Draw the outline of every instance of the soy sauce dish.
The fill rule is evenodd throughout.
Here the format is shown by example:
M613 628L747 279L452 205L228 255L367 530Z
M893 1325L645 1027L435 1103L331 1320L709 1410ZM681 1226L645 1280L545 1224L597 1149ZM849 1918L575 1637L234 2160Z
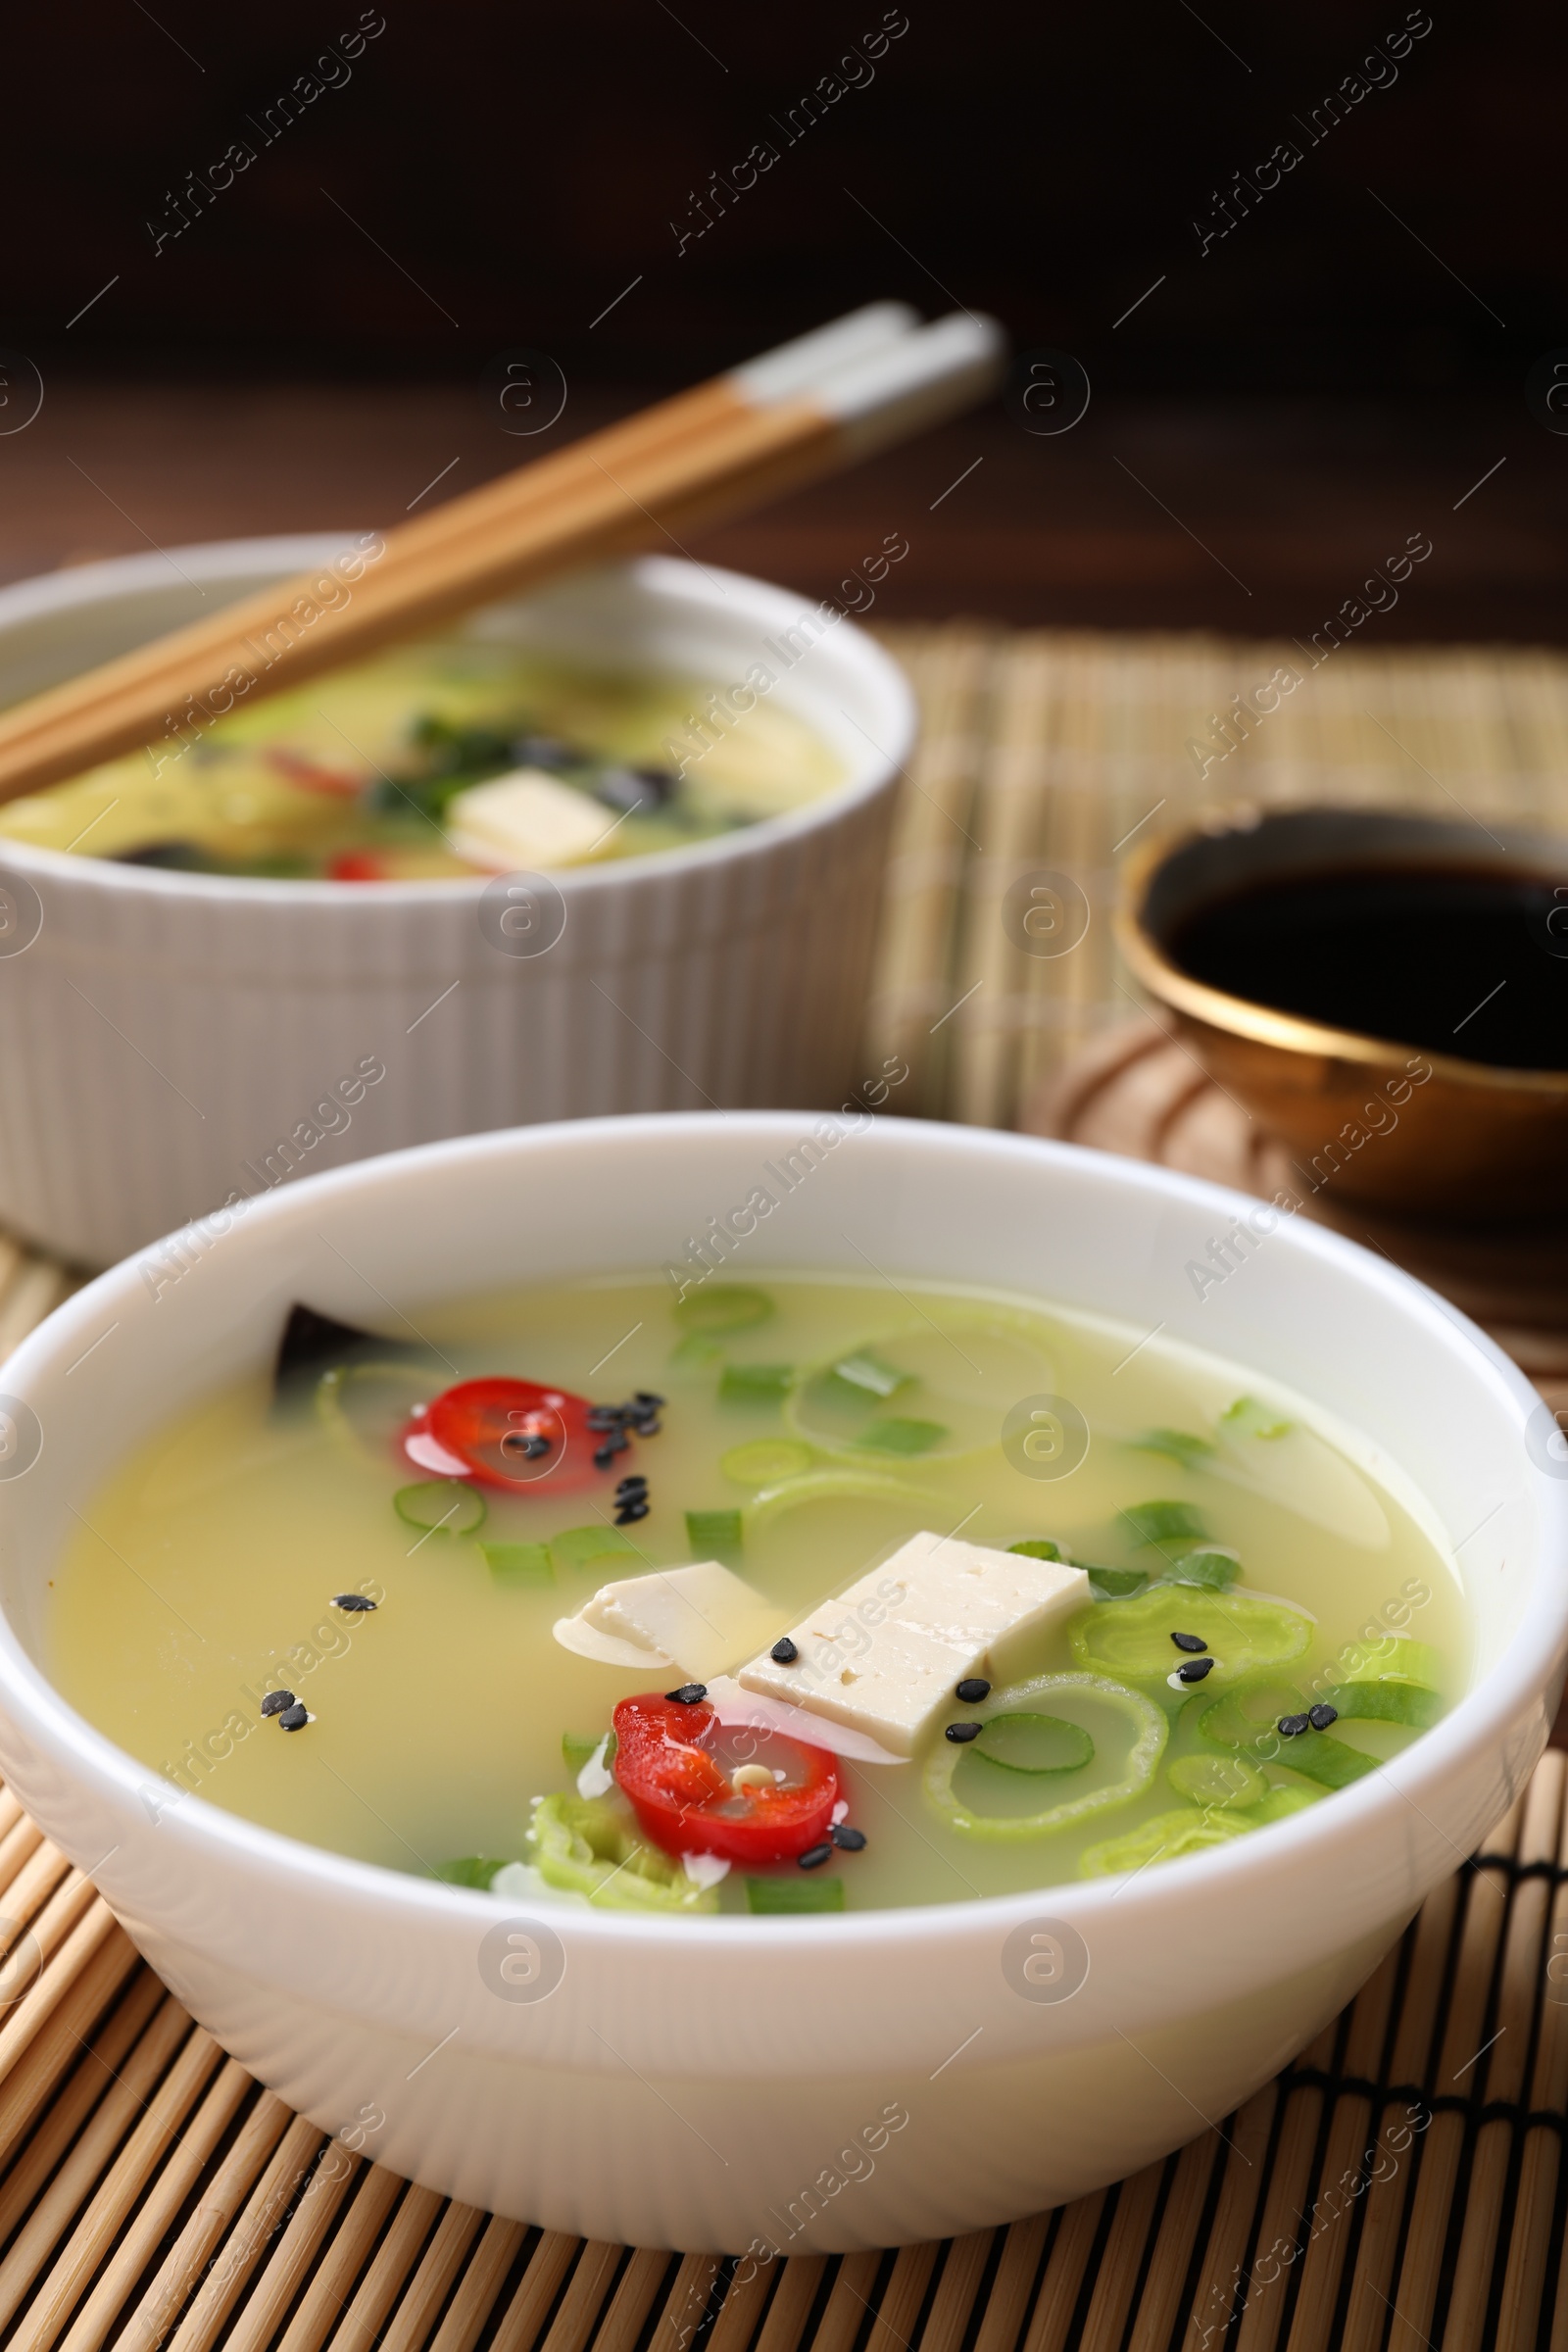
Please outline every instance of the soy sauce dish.
M544 1125L393 1154L276 1191L223 1232L187 1228L173 1284L128 1261L71 1299L9 1361L0 1491L0 1767L40 1823L102 1890L175 1993L243 2064L329 2132L433 2188L511 2217L610 2241L768 2256L922 2240L1007 2221L1130 2174L1222 2119L1317 2033L1520 1788L1546 1740L1568 1655L1568 1484L1548 1408L1491 1342L1388 1263L1322 1230L1161 1169L1017 1138L885 1119L860 1105L840 1114L672 1115ZM1190 1273L1246 1217L1255 1244L1220 1287Z

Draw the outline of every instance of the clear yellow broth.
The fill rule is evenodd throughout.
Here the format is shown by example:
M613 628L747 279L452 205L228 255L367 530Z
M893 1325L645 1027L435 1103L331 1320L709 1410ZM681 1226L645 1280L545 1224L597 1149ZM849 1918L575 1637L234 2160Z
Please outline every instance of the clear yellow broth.
M468 1301L419 1315L428 1364L359 1384L352 1434L320 1416L305 1375L278 1401L261 1375L224 1390L139 1448L91 1499L57 1571L47 1663L66 1698L149 1769L149 1786L181 1803L185 1791L306 1843L418 1875L467 1855L525 1860L532 1799L574 1787L562 1736L602 1734L618 1699L665 1681L569 1655L551 1633L606 1577L688 1560L687 1511L742 1509L745 1542L729 1565L797 1619L927 1526L993 1547L1051 1538L1075 1561L1164 1576L1173 1562L1121 1515L1154 1499L1191 1505L1211 1542L1240 1554L1235 1595L1273 1595L1311 1613L1310 1646L1287 1674L1327 1688L1351 1642L1415 1640L1447 1705L1466 1685L1470 1642L1459 1580L1419 1500L1371 1475L1355 1439L1240 1367L1115 1324L1035 1301L900 1281L897 1289L784 1274L755 1277L772 1311L750 1329L704 1338L663 1282L597 1281ZM541 1381L610 1402L651 1390L665 1398L660 1435L635 1441L600 1494L492 1494L476 1535L418 1534L392 1507L413 1475L388 1442L406 1407L459 1379L494 1373ZM1182 1755L1214 1753L1197 1720L1223 1684L1177 1692L1161 1678L1135 1685L1172 1718L1166 1756L1143 1794L1072 1828L1009 1844L960 1833L923 1793L924 1753L903 1766L841 1765L851 1821L868 1841L825 1866L848 1910L960 1900L1074 1879L1102 1846L1188 1805L1169 1774ZM547 1584L502 1586L480 1544L535 1542L610 1516L609 1483L630 1469L648 1478L651 1505L623 1566L555 1570ZM805 1375L865 1348L908 1376L888 1411L946 1432L915 1459L856 1446L854 1407L825 1407ZM754 1507L755 1489L719 1466L735 1446L766 1437L812 1447L812 1464L908 1489ZM1065 1476L1003 1446L1001 1427L1019 1398L1066 1396L1085 1418L1089 1451ZM795 1394L759 1404L720 1399L725 1365L793 1365ZM1382 1758L1420 1735L1399 1726L1338 1722L1334 1737ZM259 1714L262 1694L281 1684L298 1693L315 1720L291 1738ZM1292 1770L1285 1742L1263 1778L1315 1803L1334 1796ZM1076 1671L1068 1627L1044 1638L1030 1671ZM1137 1442L1164 1429L1212 1446L1185 1463ZM1193 1588L1182 1600L1200 1634L1222 1613L1225 1595ZM746 1875L736 1869L712 1897L719 1911L747 1911ZM379 1600L375 1612L346 1618L330 1597L355 1589Z

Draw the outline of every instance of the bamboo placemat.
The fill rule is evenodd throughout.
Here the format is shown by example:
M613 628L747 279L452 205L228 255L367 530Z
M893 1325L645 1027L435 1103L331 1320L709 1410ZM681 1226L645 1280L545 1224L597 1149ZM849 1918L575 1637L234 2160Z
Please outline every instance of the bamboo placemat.
M757 2267L595 2244L507 2224L405 2183L292 2114L222 2053L156 1981L91 1887L0 1793L0 2335L23 2352L1568 2352L1563 2133L1568 2101L1568 1758L1553 1750L1484 1852L1433 1893L1400 1944L1342 2017L1247 2106L1159 2166L1055 2213L940 2245ZM917 684L927 727L909 774L889 881L871 1037L910 1062L904 1108L986 1124L1101 1123L1087 1139L1192 1165L1193 1131L1115 1089L1168 1047L1106 1035L1134 1011L1105 925L1119 846L1205 799L1385 798L1539 820L1568 817L1568 664L1545 653L1336 654L1200 781L1198 759L1221 745L1212 718L1302 652L1194 639L1023 636L964 625L887 633ZM1044 868L1083 894L1088 933L1062 957L1027 954L1004 925L1007 892ZM0 1359L74 1284L71 1274L0 1238ZM1200 1087L1167 1072L1167 1090L1191 1113Z

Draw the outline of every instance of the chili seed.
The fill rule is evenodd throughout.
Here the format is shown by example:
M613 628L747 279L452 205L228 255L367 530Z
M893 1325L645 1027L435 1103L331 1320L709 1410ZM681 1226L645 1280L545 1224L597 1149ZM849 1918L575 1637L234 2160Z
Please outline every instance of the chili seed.
M667 1700L684 1705L694 1705L702 1702L707 1697L707 1685L700 1683L688 1683L663 1694Z
M858 1830L844 1824L834 1824L829 1833L830 1841L839 1849L855 1852L863 1850L867 1841L864 1834Z
M812 1870L819 1867L831 1858L834 1849L832 1841L825 1840L803 1851L798 1857L798 1866L804 1870Z
M261 1705L262 1717L267 1718L278 1714L295 1704L295 1694L289 1690L276 1690L266 1694Z
M280 1729L286 1732L293 1732L305 1727L310 1719L308 1711L303 1702L296 1702L280 1713L277 1718Z
M1183 1683L1194 1684L1203 1680L1211 1670L1215 1662L1214 1658L1206 1656L1189 1658L1176 1669L1178 1677Z
M1173 1632L1171 1638L1174 1644L1185 1652L1194 1653L1205 1651L1209 1645L1203 1638L1191 1633Z
M787 1665L796 1662L799 1656L798 1646L789 1637L783 1637L772 1645L769 1654L773 1661L782 1665Z
M964 1703L977 1704L983 1701L990 1693L992 1686L989 1681L976 1677L969 1677L960 1681L956 1687L955 1695Z
M1339 1710L1327 1702L1321 1702L1312 1706L1308 1711L1308 1720L1312 1728L1322 1732L1338 1719Z
M946 1737L950 1741L959 1744L967 1743L977 1738L983 1726L977 1722L971 1721L959 1721L947 1725L946 1730Z
M375 1601L361 1593L347 1592L333 1596L332 1605L348 1613L361 1613L373 1611L378 1605Z
M1308 1713L1285 1715L1278 1721L1278 1730L1281 1736L1287 1738L1298 1737L1312 1728Z

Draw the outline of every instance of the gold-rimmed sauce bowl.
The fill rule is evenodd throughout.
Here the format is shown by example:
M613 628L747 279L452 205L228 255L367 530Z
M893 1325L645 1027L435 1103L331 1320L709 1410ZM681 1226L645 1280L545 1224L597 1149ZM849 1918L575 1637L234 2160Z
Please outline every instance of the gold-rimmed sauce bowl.
M1175 943L1202 909L1266 884L1412 868L1542 882L1568 890L1568 840L1395 809L1316 806L1265 812L1250 807L1219 811L1142 848L1124 866L1116 921L1119 949L1138 983L1167 1013L1214 1080L1284 1145L1309 1184L1331 1184L1337 1195L1425 1216L1467 1222L1562 1212L1568 1208L1568 1030L1563 1037L1563 1068L1510 1068L1314 1020L1206 984L1182 967Z

